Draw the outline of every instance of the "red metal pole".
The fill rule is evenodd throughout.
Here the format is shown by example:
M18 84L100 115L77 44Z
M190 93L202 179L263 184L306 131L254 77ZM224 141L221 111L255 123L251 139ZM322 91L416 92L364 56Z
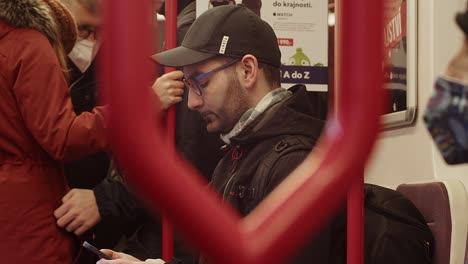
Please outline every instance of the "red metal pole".
M355 85L359 83L361 78L383 78L383 77L366 75L367 73L361 71L367 67L358 65L381 56L383 49L383 44L373 46L363 42L362 40L371 39L377 43L382 43L383 33L376 35L377 32L382 32L383 26L383 20L380 12L374 12L383 10L383 6L382 1L342 1L338 0L335 7L336 21L335 33L337 46L336 49L337 59L336 64L339 69L336 81L342 87L336 97L341 103L336 105L346 106L352 103L352 98L356 96L350 93L349 86ZM362 264L364 261L364 241L363 237L364 233L364 164L358 171L359 176L354 179L348 192L347 201L347 264ZM338 110L337 113L339 119L345 119L348 113ZM362 49L365 45L369 46L369 49ZM379 112L381 109L374 109Z
M147 11L144 5L136 5L131 1L107 0L109 12L103 32L106 41L103 45L103 60L107 63L101 70L106 96L109 100L111 140L114 156L128 171L129 179L148 202L168 216L183 233L186 238L214 263L233 264L282 263L309 239L343 202L350 185L354 182L368 158L379 129L379 121L383 105L382 72L381 63L383 54L379 43L382 43L382 1L357 0L344 1L338 21L341 27L337 57L337 115L329 117L324 133L316 150L250 214L242 220L232 208L225 205L213 190L206 188L206 184L189 164L172 156L166 143L168 138L161 135L161 126L154 123L154 106L150 105L151 94L148 85L151 65L148 65L149 35L145 27L148 18L142 15Z
M356 177L355 181L352 184L348 192L347 209L347 264L360 264L364 263L364 259L363 255L364 249L364 238L363 240L364 231L364 169L363 169L360 177Z
M177 45L177 0L169 0L165 2L165 49L167 50L175 48ZM162 221L162 246L163 258L165 261L169 261L173 259L174 253L174 242L172 225L166 216L163 216ZM167 124L166 124L168 141L174 143L173 146L174 146L173 151L175 151L175 144L176 114L175 107L173 106L168 109L166 120L167 120ZM165 67L165 73L167 73L176 70L171 67Z

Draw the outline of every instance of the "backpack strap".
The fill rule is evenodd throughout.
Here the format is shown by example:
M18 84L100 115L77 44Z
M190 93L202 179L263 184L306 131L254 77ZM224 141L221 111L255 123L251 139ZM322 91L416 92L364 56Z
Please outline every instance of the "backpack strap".
M316 141L309 137L302 136L296 135L298 136L289 136L282 139L278 141L275 145L270 151L270 152L266 154L262 160L262 163L269 169L261 173L265 173L263 174L267 176L271 169L280 158L290 153L300 151L310 151L315 145Z
M240 209L244 215L248 214L264 197L254 188L266 184L272 169L277 162L283 157L291 153L297 152L310 151L315 146L316 140L310 137L295 135L294 136L288 135L280 138L271 139L272 143L276 142L264 156L260 162L255 174L255 179L252 179L248 182L239 183L239 197L241 200L242 207Z

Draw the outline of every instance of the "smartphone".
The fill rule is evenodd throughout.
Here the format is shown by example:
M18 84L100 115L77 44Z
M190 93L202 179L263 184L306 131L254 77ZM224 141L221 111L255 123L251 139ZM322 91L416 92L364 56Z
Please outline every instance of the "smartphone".
M82 245L83 247L96 254L99 258L109 260L113 259L107 255L89 243L85 241Z

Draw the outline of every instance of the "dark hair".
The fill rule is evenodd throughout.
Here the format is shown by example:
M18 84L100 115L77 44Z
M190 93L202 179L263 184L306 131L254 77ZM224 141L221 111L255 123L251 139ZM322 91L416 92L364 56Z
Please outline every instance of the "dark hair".
M97 0L78 0L78 2L82 5L92 14L96 16L97 14L98 16L98 11L97 13L99 3L101 3Z
M177 0L177 14L180 14L183 9L191 3L195 1L196 0ZM164 1L161 6L157 13L162 14L160 15L165 15L165 2L167 1Z
M263 63L259 63L259 68L262 69L263 69L265 76L266 79L273 88L277 88L280 87L281 83L281 76L280 69L277 67L267 64Z
M258 65L259 69L263 69L264 75L265 73L265 78L270 85L271 85L273 89L281 86L281 76L280 69L277 67L264 63L259 62ZM220 59L225 63L227 63L233 60L234 58L230 57L222 56L218 56L214 58L216 59ZM233 67L232 69L229 69L229 71L233 71Z
M468 7L467 5L467 9L463 12L458 13L455 18L456 21L458 25L463 31L465 33L465 37L468 37Z

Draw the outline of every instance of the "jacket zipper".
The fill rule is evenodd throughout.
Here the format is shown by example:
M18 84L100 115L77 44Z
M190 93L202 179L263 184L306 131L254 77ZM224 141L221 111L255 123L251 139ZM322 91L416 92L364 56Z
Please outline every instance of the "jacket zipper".
M223 193L223 201L225 201L227 197L226 193L230 184L232 180L237 174L237 172L233 174L232 174L225 187Z
M223 194L223 200L226 200L227 196L227 192L230 185L232 181L238 173L236 170L237 170L238 166L238 161L243 155L243 151L238 144L232 149L231 156L231 160L233 163L231 171L231 176L228 181L224 189Z

